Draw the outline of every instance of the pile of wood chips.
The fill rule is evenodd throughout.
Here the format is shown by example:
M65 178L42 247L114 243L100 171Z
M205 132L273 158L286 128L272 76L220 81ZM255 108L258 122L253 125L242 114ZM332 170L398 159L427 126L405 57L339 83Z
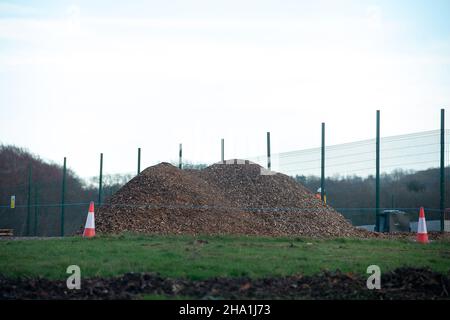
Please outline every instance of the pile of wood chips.
M289 176L278 173L268 175L261 173L263 169L259 165L247 162L246 164L215 164L202 170L181 170L168 163L162 163L148 168L130 181L114 195L108 204L102 205L96 213L96 228L99 233L113 233L130 232L168 234L235 234L279 236L340 237L370 237L370 232L354 228L343 216L330 207L324 204L309 191Z

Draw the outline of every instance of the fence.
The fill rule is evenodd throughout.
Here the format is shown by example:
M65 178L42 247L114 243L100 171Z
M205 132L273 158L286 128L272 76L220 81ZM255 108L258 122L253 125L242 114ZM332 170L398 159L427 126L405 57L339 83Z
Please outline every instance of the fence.
M370 225L375 224L376 196L376 139L367 140L325 147L324 182L320 178L322 174L321 157L322 149L318 148L280 153L271 155L272 166L273 170L296 177L313 192L319 190L324 193L328 203L339 211L355 225ZM410 213L412 221L417 220L418 207L427 206L427 218L431 220L440 219L440 180L440 140L441 134L439 130L404 135L380 138L380 210L387 209L397 209ZM444 162L446 180L449 181L449 145L447 141ZM261 165L266 165L267 156L260 156L249 159ZM445 131L446 141L450 139L450 130ZM446 189L445 199L449 199L449 193ZM345 196L350 194L351 198Z
M409 213L412 222L417 221L418 208L422 206L426 207L427 219L430 223L431 229L443 229L443 213L450 198L450 188L445 186L445 181L450 181L450 130L444 129L444 111L441 115L441 129L437 130L387 137L381 137L379 133L375 139L366 140L330 146L326 146L325 124L322 125L322 147L278 153L270 153L270 133L267 134L267 154L246 158L272 170L292 176L313 192L317 193L355 225L371 226L377 229L377 212L381 213L384 209L396 209ZM13 186L2 183L0 191L0 228L13 228L16 235L56 236L73 234L79 231L85 220L89 201L95 199L97 205L108 202L109 197L137 173L141 172L141 147L137 150L137 169L132 173L111 175L103 173L103 161L109 159L101 154L99 160L99 175L86 181L80 181L65 172L64 166L60 168L61 174L49 180L34 178L33 169L24 171L22 182ZM197 159L194 164L184 162L181 143L178 158L174 165L185 168L201 168L210 164ZM225 143L222 138L220 152L216 158L224 161ZM11 210L9 202L12 195L16 196L16 206Z

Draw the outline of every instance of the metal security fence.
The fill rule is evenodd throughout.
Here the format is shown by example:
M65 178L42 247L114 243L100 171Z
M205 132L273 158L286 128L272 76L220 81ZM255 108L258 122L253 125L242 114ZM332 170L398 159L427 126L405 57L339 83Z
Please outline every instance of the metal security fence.
M327 203L333 206L356 225L370 225L376 223L376 189L377 185L376 170L376 139L371 139L325 147L324 167L321 166L322 160L322 148L317 148L279 153L271 155L273 170L295 177L313 192L324 193ZM441 130L434 130L390 137L380 138L379 201L379 210L396 209L411 213L411 217L417 218L417 207L426 206L431 219L440 219L440 193L441 169L440 164L441 150ZM444 180L449 181L449 152L450 130L445 130L444 175ZM265 164L265 156L250 158L261 165ZM449 190L444 189L444 198L448 204ZM322 182L322 169L326 172Z
M380 111L376 115L376 138L331 146L326 146L325 124L321 124L322 146L316 148L271 154L270 157L273 170L292 176L340 212L355 225L373 225L377 229L377 216L386 210L396 209L408 213L413 220L417 220L418 207L422 206L427 207L427 219L439 221L439 229L444 230L444 211L449 203L450 194L446 182L450 181L450 160L449 151L450 131L444 128L444 111L441 110L441 129L387 137L381 137L380 126ZM249 159L264 166L269 155L261 155Z
M376 114L377 129L372 139L330 146L326 144L325 123L318 127L318 147L304 150L296 150L271 154L270 133L266 135L267 154L245 158L259 164L265 168L292 176L317 196L340 212L355 225L379 230L379 218L383 211L395 209L406 213L414 226L420 206L424 206L432 230L444 230L446 223L444 212L449 205L450 189L447 185L450 180L450 131L444 128L444 110L441 111L441 129L387 137L383 137L379 129L381 119L380 112ZM141 148L137 148L136 159L137 168L130 168L130 172L123 174L111 174L104 171L104 163L108 163L107 154L99 154L98 162L92 165L98 167L99 175L88 179L77 178L68 168L71 159L64 159L61 166L54 166L52 175L44 174L35 169L31 160L27 168L19 168L20 175L13 179L0 182L0 228L11 228L18 236L59 236L75 234L80 230L86 217L89 202L95 199L96 205L108 203L109 198L127 182L142 171L141 156ZM194 161L186 161L183 157L182 144L179 144L178 160L168 162L182 169L201 169L211 164L198 159ZM225 158L225 141L221 138L217 159L223 162ZM269 208L241 208L245 210L266 210ZM14 208L11 208L11 196L15 198ZM285 208L271 208L282 212ZM297 210L307 210L307 208L293 208Z

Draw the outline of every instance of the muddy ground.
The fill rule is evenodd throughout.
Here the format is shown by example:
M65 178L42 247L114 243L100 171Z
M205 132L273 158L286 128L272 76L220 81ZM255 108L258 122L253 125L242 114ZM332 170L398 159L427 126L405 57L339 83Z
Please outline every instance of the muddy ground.
M13 279L0 276L0 299L138 299L145 295L159 295L171 298L178 296L193 299L396 299L450 299L450 277L427 269L400 268L381 276L381 290L368 290L366 286L367 277L350 273L332 272L325 272L312 276L295 276L272 278L252 279L244 277L240 278L217 278L195 281L191 280L163 278L157 274L142 273L130 273L114 278L95 278L82 280L81 290L68 290L65 280L31 279L25 278Z

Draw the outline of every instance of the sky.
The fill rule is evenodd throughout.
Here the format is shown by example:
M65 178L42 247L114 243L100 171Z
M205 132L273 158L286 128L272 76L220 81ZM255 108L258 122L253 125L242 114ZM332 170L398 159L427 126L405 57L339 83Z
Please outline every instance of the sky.
M450 0L348 1L253 0L181 1L0 1L0 143L21 146L49 161L60 163L66 155L69 167L83 177L98 175L99 152L104 153L104 173L123 173L136 171L137 148L142 147L142 168L163 161L177 161L179 144L183 143L183 157L191 161L211 163L220 160L220 139L225 138L225 158L244 158L265 153L266 132L271 131L272 154L320 146L321 121L326 123L328 145L373 138L375 133L375 116L377 108L381 110L381 134L387 136L438 129L440 110L450 105Z

